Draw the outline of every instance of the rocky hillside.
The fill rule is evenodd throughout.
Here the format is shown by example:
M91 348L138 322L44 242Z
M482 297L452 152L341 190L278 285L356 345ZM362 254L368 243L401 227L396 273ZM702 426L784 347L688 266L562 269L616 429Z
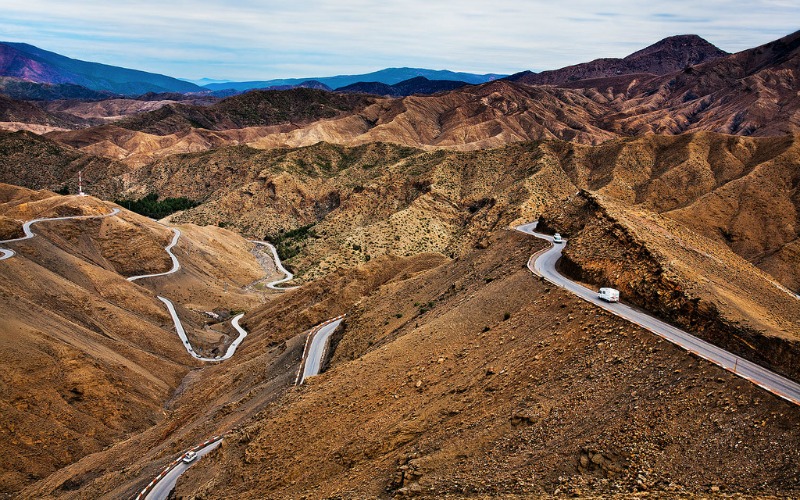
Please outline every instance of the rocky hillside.
M95 180L121 175L130 169L125 165L107 158L92 156L65 145L57 143L35 134L23 131L15 132L0 132L0 182L36 189L45 189L60 190L65 188L72 193L78 193L78 172L83 171L84 188L91 193L90 187Z
M226 225L252 237L278 239L284 231L306 228L283 242L291 255L287 262L309 280L341 267L350 267L385 254L410 255L422 252L457 254L481 241L487 231L511 222L515 217L532 216L546 204L575 190L566 175L552 162L540 160L541 152L537 145L527 144L478 153L425 152L379 143L351 148L322 144L300 149L260 151L245 147L219 149L213 152L171 157L94 187L107 190L107 197L122 193L131 198L154 191L165 197L187 197L204 203L175 217L175 221Z
M800 287L796 250L800 228L795 219L800 210L795 194L799 176L800 146L797 137L756 139L703 133L672 137L651 136L610 142L593 147L558 141L524 143L491 150L468 152L426 152L379 143L352 148L322 144L300 149L263 151L240 147L166 158L122 176L110 177L92 187L106 197L140 197L152 191L168 197L185 197L205 203L177 218L203 224L227 224L252 237L277 236L278 232L313 224L316 236L292 242L300 254L290 262L303 272L312 271L312 275L389 252L402 255L422 251L457 252L479 241L484 230L519 219L536 217L544 207L581 188L597 192L637 207L666 215L698 233L724 244L795 291Z
M75 117L56 113L48 112L36 103L25 101L15 100L0 94L0 130L30 130L41 133L61 129L70 129L86 122Z
M5 245L18 253L0 263L0 338L6 355L0 371L3 389L0 399L0 449L5 457L0 466L0 497L16 497L15 492L86 456L131 438L165 418L163 408L189 371L200 364L188 355L176 336L171 319L153 290L175 300L193 341L209 354L231 340L228 324L213 325L201 311L247 309L261 303L260 297L239 290L265 273L249 252L251 245L233 233L217 228L182 227L183 236L175 250L185 270L171 280L160 278L136 284L126 281L125 276L165 271L172 265L163 248L172 237L169 230L146 218L123 210L119 216L77 221L44 222L34 226L36 238ZM20 220L69 215L92 215L108 213L112 207L92 197L66 197L0 184L0 240L18 235ZM64 491L76 490L78 483L66 482ZM229 292L222 279L236 289Z
M759 47L720 58L657 78L636 80L619 97L618 114L610 117L609 124L612 129L631 135L638 135L646 133L673 134L689 131L704 130L740 135L774 136L797 132L800 124L796 111L800 101L798 97L798 82L800 78L800 30L790 35Z
M372 101L364 96L343 95L310 88L295 88L283 91L269 90L263 91L259 90L228 98L210 106L175 104L164 106L157 110L121 120L117 125L123 128L159 135L167 135L191 128L201 128L209 130L224 130L258 126L266 126L284 123L307 123L322 119L332 118L344 113L361 109Z
M502 230L487 241L484 249L474 249L455 261L423 255L411 258L378 259L284 295L254 314L252 342L239 359L208 370L182 393L174 414L137 440L95 455L22 492L28 496L132 496L173 456L198 437L234 428L219 450L193 466L178 482L176 496L258 498L419 496L441 498L507 496L525 498L553 495L648 494L662 496L717 494L797 495L797 435L788 431L800 423L795 408L744 381L534 278L522 264L542 244L522 234ZM304 342L296 333L314 321L345 312L349 315L328 372L297 389L280 389L289 374L279 368L297 361ZM74 492L58 488L69 478L82 486Z
M722 243L793 290L800 289L798 266L799 205L795 194L800 173L800 143L797 136L774 138L747 138L705 133L617 140L593 147L558 141L526 143L490 150L458 153L450 151L428 152L379 143L352 148L322 144L293 150L258 150L246 147L228 147L207 152L170 156L136 169L88 155L27 133L5 134L0 165L5 165L4 181L35 188L59 189L66 183L74 192L76 171L82 168L90 192L112 199L137 198L154 191L165 197L186 197L204 203L178 219L205 224L228 224L252 237L265 237L307 225L330 225L326 232L342 237L335 245L326 238L304 238L297 266L305 270L320 266L324 254L333 260L326 265L335 267L388 252L448 251L475 243L481 230L522 216L534 218L542 207L579 188L595 191L644 209L666 215L698 233ZM460 232L478 218L474 234L462 245ZM135 133L120 130L120 141L134 140ZM419 227L423 218L433 221L427 231ZM353 244L367 251L353 252ZM481 220L488 213L493 223Z
M785 285L800 291L800 274L796 273L800 228L797 189L800 184L800 143L797 136L774 138L746 138L704 133L673 137L649 136L633 140L612 141L594 148L554 142L545 146L577 186L597 192L637 207L663 214L700 234L727 245L736 253L775 276Z
M663 75L680 71L687 67L729 55L697 35L679 35L667 38L623 58L603 58L554 70L535 73L529 71L511 75L507 80L533 85L552 85L559 86L587 80L614 77L621 75Z
M596 286L612 286L619 289L626 300L731 351L796 380L800 377L800 298L718 242L707 239L670 219L645 210L633 209L623 203L583 191L568 203L545 214L541 223L545 230L556 228L570 239L561 262L564 271L575 279Z

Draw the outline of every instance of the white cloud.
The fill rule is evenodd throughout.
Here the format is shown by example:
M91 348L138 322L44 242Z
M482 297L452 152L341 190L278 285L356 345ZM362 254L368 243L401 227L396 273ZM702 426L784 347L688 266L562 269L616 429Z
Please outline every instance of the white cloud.
M479 72L512 72L528 69L551 69L600 57L620 57L673 34L696 33L727 51L739 51L790 33L800 25L800 8L790 1L687 1L658 2L608 1L601 4L585 0L563 2L506 0L422 0L384 1L354 0L238 1L232 6L215 0L111 2L84 0L65 2L53 0L1 0L0 32L9 41L23 41L73 57L185 77L248 79L319 76L369 71L389 66L417 66Z

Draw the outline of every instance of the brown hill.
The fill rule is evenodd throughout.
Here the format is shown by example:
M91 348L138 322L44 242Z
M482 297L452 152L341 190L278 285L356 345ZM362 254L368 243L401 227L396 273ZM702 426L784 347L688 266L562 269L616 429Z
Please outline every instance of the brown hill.
M788 431L800 423L795 408L744 381L532 277L522 264L542 244L522 234L499 230L484 249L474 249L452 262L420 255L414 258L372 261L343 275L336 273L267 305L249 325L256 334L241 358L207 371L182 393L174 415L137 439L93 456L25 490L26 496L131 497L188 444L233 424L234 430L219 450L193 466L178 482L176 496L258 498L421 496L431 498L638 494L689 496L716 492L789 496L797 494L797 435ZM328 372L291 391L279 385L292 376L275 365L295 365L303 346L295 332L319 318L346 312L350 315ZM58 487L70 478L82 488L74 493Z
M61 114L48 112L36 103L14 100L0 93L0 130L29 130L41 133L62 129L73 129L81 120L74 117Z
M647 137L590 147L555 141L522 143L482 152L422 151L380 143L351 148L324 144L293 150L262 151L239 147L168 158L123 176L130 192L207 198L207 203L172 219L227 223L251 235L314 224L284 239L285 248L300 251L289 263L317 280L255 309L259 298L240 291L226 305L247 308L248 342L231 362L193 373L167 405L168 410L131 439L44 471L23 496L132 496L171 459L198 439L235 428L219 453L198 463L179 486L179 494L215 496L224 482L226 494L247 497L376 495L419 490L430 496L515 493L519 495L609 493L648 489L665 494L701 494L720 482L728 492L795 495L795 446L767 438L795 425L792 408L761 390L532 278L522 265L540 243L504 230L510 223L561 208L579 186L625 201L625 207L608 202L611 224L596 224L603 236L577 236L570 245L575 260L589 269L608 270L616 252L646 268L620 278L631 282L630 297L658 282L648 266L666 264L680 270L710 269L693 288L680 281L687 302L706 314L713 303L729 332L781 333L784 341L796 333L795 311L775 297L787 294L719 243L710 242L650 210L671 213L744 182L743 201L759 177L772 184L794 164L795 140L696 134L677 137ZM242 273L229 293L256 276L242 248L232 233L185 227L191 247L178 250L188 274L149 285L180 299L197 341L211 349L219 337L202 330L198 313L229 297L219 285L232 273ZM162 244L126 226L89 235L60 228L47 236L58 247L95 257L94 247L107 248L111 268L143 262L137 251L163 259ZM304 341L301 331L341 312L349 312L348 325L338 341L330 372L298 391L288 391ZM758 337L744 336L768 362L779 362L788 349L763 350ZM623 252L655 252L666 249L664 260L633 259ZM735 301L743 286L758 290L758 303ZM71 312L73 306L40 296L42 307ZM792 200L791 177L775 195ZM119 189L122 179L111 178L96 188ZM765 207L743 203L739 218ZM660 300L662 296L648 307L668 309L677 303ZM693 178L707 179L693 191L682 184ZM15 210L31 210L14 190ZM687 311L689 322L709 317ZM46 201L52 197L32 194L26 199ZM42 260L55 253L47 247L40 252ZM757 452L740 454L737 443ZM32 214L9 212L8 220ZM151 314L168 328L169 319ZM24 483L15 478L9 492Z
M797 291L800 279L796 248L800 229L796 222L800 208L795 197L800 151L797 137L756 139L703 133L675 137L655 136L611 142L593 147L558 141L522 144L479 152L428 152L374 144L353 148L320 144L307 148L261 152L247 148L233 148L176 158L140 169L125 178L138 188L133 197L149 192L207 200L202 205L174 217L174 221L231 225L249 236L279 241L287 261L304 280L316 279L342 267L352 267L385 254L406 255L432 251L455 257L484 244L487 233L518 221L533 220L548 207L557 207L580 187L617 200L638 213L658 212L679 223L661 232L680 241L697 241L692 248L728 247L775 276L776 282L741 260L719 268L714 262L735 260L730 252L707 262L691 261L696 252L679 258L691 269L708 269L722 285L692 292L685 300L700 296L715 312L702 311L716 342L724 335L748 338L766 358L741 353L796 377L800 375L789 368L799 357L782 340L800 337L792 325L791 306L765 308L733 299L754 292L763 304L770 291L796 308L795 298L779 288L778 282ZM676 307L659 297L643 299L642 304L674 321L693 317L692 308ZM693 276L684 276L676 284L663 287L669 295L672 287L688 291ZM651 251L669 244L655 240L642 245ZM769 310L782 310L778 320L770 319ZM685 236L677 228L691 228L693 237ZM591 254L596 246L588 243L582 247ZM654 269L671 260L665 257ZM636 277L643 287L650 282ZM742 278L752 275L752 284Z
M49 189L56 190L65 187L72 193L77 193L78 172L83 171L84 188L90 187L94 181L120 175L129 170L128 166L106 158L93 156L35 134L23 131L15 132L0 132L0 182L36 189Z
M583 187L645 209L662 213L705 236L725 244L796 291L800 288L797 260L799 227L795 219L800 210L795 194L800 150L797 137L756 139L701 133L678 136L650 136L609 142L593 147L557 141L526 143L491 150L459 153L442 151L428 153L379 143L351 148L323 144L301 149L260 151L242 147L168 158L126 174L125 181L110 179L94 187L106 197L139 197L149 192L206 201L176 219L204 224L228 223L246 235L261 237L312 223L316 232L337 237L304 239L302 252L293 263L313 277L325 270L390 252L402 255L419 251L449 251L476 243L484 230L498 223L507 224L519 217L534 217L546 205ZM464 242L464 229L470 237Z
M126 281L124 276L167 270L171 264L163 248L172 236L167 229L143 217L124 211L118 216L98 219L45 222L35 225L36 238L7 245L18 253L0 263L0 336L5 356L0 373L3 389L0 399L1 430L0 495L12 497L19 489L87 456L131 437L165 418L162 406L170 399L186 374L200 364L189 357L175 334L171 319L148 286L175 299L195 343L210 350L231 339L228 325L215 326L219 331L204 331L201 311L218 309L245 309L261 302L258 297L223 288L223 279L238 288L264 275L262 269L249 253L250 245L232 233L216 228L183 227L184 235L175 250L186 270L167 284L162 277L140 285ZM111 207L92 197L66 197L0 184L0 216L9 221L55 216L106 214ZM12 237L15 228L8 227L0 238Z
M41 104L47 111L53 113L71 115L95 124L116 121L128 116L153 111L170 104L178 103L205 106L215 103L218 99L207 96L192 98L180 95L164 94L143 95L135 99L126 99L118 98L88 101L73 99L54 100Z
M586 80L636 74L661 75L673 73L703 62L729 55L697 35L679 35L667 38L623 58L604 58L555 70L545 71L539 73L525 72L510 76L508 80L531 85L551 85L560 86Z
M796 190L800 177L800 146L798 136L773 138L746 138L707 133L696 133L674 137L654 136L609 142L594 148L555 142L546 145L576 185L617 199L627 204L664 214L700 234L727 245L738 254L773 275L792 290L800 290L800 275L792 267L796 268L800 231L797 218L800 211Z
M335 116L362 108L371 102L371 98L359 95L345 95L308 88L295 88L283 91L258 90L227 98L210 106L200 106L188 104L170 104L159 109L119 121L118 126L132 130L161 135L168 135L191 128L201 128L209 130L224 130L257 126L266 126L287 123L306 123Z
M688 131L707 130L730 134L763 136L796 133L800 125L796 111L800 103L798 96L798 83L800 76L800 36L799 31L771 43L691 67L679 72L653 79L640 81L630 87L619 102L619 113L608 117L609 128L630 135L649 133L674 134Z
M561 263L563 270L576 279L596 286L614 286L632 303L651 311L715 344L796 380L800 379L800 299L777 283L773 278L745 261L720 242L707 239L671 219L595 194L585 192L545 215L543 227L557 228L570 238Z
M653 64L666 71L669 61L683 69L660 76L642 72L626 73L564 83L562 87L528 85L504 80L463 88L439 95L393 99L329 93L317 90L259 91L230 98L208 107L172 103L155 111L123 119L116 126L50 134L53 138L96 155L120 159L137 166L170 154L201 151L227 144L246 144L262 149L307 146L322 141L346 145L385 142L428 149L474 150L530 140L560 139L583 144L598 144L610 139L654 133L672 135L688 131L708 131L749 136L777 136L800 132L798 119L798 32L773 43L732 55L712 57L698 40L677 37L629 56L634 71L651 71ZM674 48L685 43L691 50ZM690 67L682 64L703 60ZM601 71L587 76L606 74Z
M268 117L251 122L281 122L277 125L238 127L243 124L223 120L206 126L218 128L234 126L226 130L212 130L188 127L185 115L173 115L174 106L143 115L154 120L152 127L175 132L163 135L132 131L116 125L49 134L51 138L93 154L123 160L132 165L143 165L155 158L180 153L201 151L232 144L246 144L262 149L308 146L321 141L351 145L379 142L388 142L415 147L463 149L494 147L513 142L553 138L591 143L617 137L591 125L605 113L604 106L586 97L579 91L521 86L505 82L492 83L438 96L412 96L400 100L350 95L352 99L369 99L372 103L356 110L336 114L325 106L317 110L333 117L307 123L295 122L286 117L274 120ZM117 124L148 130L154 130L137 122L141 119L135 116L136 126L123 121ZM162 122L157 116L162 113L167 115ZM299 114L317 112L310 108ZM202 111L214 115L217 111Z

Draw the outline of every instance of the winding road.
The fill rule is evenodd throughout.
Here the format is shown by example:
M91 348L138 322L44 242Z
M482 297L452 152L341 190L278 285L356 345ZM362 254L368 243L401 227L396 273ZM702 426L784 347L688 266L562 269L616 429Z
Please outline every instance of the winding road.
M253 240L250 241L258 245L266 246L271 250L276 268L286 276L279 280L273 281L267 284L267 288L275 290L289 290L299 288L298 286L282 287L276 286L294 279L294 275L283 266L278 254L275 246L268 242Z
M137 495L136 500L165 500L174 488L179 477L200 458L214 449L222 442L223 436L218 436L208 440L194 448L198 456L192 463L187 464L181 461L182 455L173 461ZM223 356L211 358L198 355L191 345L173 303L165 297L157 296L165 305L172 318L177 333L188 353L200 361L217 362L231 358L242 341L248 333L238 323L245 314L239 314L232 319L231 324L239 332L239 336L231 343ZM314 337L311 348L305 357L307 376L315 375L319 372L329 336L341 322L344 316L327 321L311 330ZM267 284L268 288L279 290L288 290L299 287L277 287L277 285L293 279L293 274L284 268L274 246L267 242L253 241L253 243L269 247L272 253L276 267L285 277ZM177 228L172 228L174 235L172 240L165 250L171 257L173 264L172 269L166 272L129 277L129 281L172 274L180 269L179 261L171 249L176 245L181 234ZM309 359L312 367L308 369Z
M515 227L519 231L543 239L551 243L551 247L535 254L528 260L528 267L530 271L555 285L565 289L581 298L618 316L642 327L696 355L713 363L729 371L790 402L800 405L800 384L788 379L754 363L707 342L641 311L621 303L608 303L598 298L597 292L573 282L556 271L556 265L568 240L561 244L554 244L551 236L536 232L537 222Z
M180 268L180 264L176 256L172 253L172 249L177 243L182 233L176 228L170 228L173 232L173 237L170 243L164 249L171 258L173 266L170 270L165 272L128 277L127 280L132 282L144 278L150 278L168 275L177 272Z
M226 360L233 356L236 350L247 335L247 331L240 326L239 322L244 315L243 313L236 316L232 319L231 324L238 333L238 337L229 345L224 355L217 357L203 357L196 352L189 341L184 328L180 320L174 305L169 299L161 296L156 296L160 301L164 303L172 319L177 333L185 348L190 355L196 359L206 362L216 362ZM179 261L172 251L172 249L177 243L182 234L180 230L173 227L173 238L165 248L172 261L172 268L165 272L134 276L127 278L127 280L132 282L140 279L157 277L172 274L178 271L181 267Z
M231 324L235 330L239 333L238 337L230 344L224 355L216 357L203 357L196 352L191 345L173 304L169 299L161 296L156 297L165 304L173 320L178 335L189 354L200 361L211 362L222 361L231 358L242 341L247 335L247 331L240 326L239 322L244 315L244 313L239 314L232 319Z
M115 208L108 214L97 215L69 216L46 218L39 218L28 221L23 224L22 228L25 236L17 238L4 240L0 240L0 244L4 244L8 243L21 241L33 238L36 234L31 229L32 225L40 222L51 221L74 220L100 218L104 218L116 215L121 212L119 208ZM0 248L0 260L4 260L14 256L16 252L10 249L4 249Z

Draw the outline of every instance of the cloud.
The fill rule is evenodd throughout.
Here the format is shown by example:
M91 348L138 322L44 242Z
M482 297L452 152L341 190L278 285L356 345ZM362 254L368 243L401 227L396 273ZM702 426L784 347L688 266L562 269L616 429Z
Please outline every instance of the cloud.
M390 66L415 66L466 71L510 73L526 69L551 69L600 57L620 57L673 34L696 33L729 52L753 47L794 31L800 23L800 10L790 1L675 1L650 5L640 2L608 0L598 13L596 2L581 0L567 2L502 0L401 0L379 2L367 0L300 0L293 2L267 0L241 0L224 5L216 0L119 2L35 0L18 1L0 0L4 4L0 30L8 41L22 41L73 57L190 78L266 79L284 77L306 77L370 71Z

